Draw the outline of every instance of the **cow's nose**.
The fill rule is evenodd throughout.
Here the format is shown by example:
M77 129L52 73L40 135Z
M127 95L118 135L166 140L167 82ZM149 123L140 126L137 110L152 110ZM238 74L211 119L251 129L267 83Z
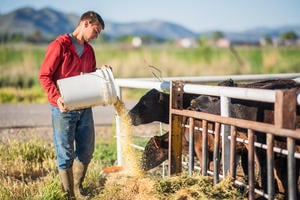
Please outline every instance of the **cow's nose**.
M131 120L131 124L135 126L139 125L138 124L136 119L137 119L133 113L129 111L128 113L128 117L129 116Z

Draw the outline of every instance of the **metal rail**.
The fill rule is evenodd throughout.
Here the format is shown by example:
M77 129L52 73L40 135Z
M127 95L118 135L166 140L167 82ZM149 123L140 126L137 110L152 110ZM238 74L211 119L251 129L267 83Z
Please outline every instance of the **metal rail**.
M222 116L183 109L175 103L183 100L176 98L182 96L181 93L181 86L180 88L176 82L172 84L172 88L170 98L176 97L170 100L170 148L169 163L170 167L169 174L172 174L181 172L181 166L180 162L181 158L181 152L175 149L181 149L181 144L178 145L174 140L178 139L178 134L184 134L182 131L177 129L178 124L172 124L181 121L180 117L189 117L194 119L198 119L215 123L214 138L214 153L213 157L214 167L214 184L218 183L219 179L219 157L220 159L219 150L220 124L230 125L232 127L238 127L248 129L248 158L249 192L249 199L254 199L255 186L254 182L255 178L254 157L254 144L255 130L267 134L267 166L260 166L263 167L267 167L267 171L268 175L266 175L264 170L262 170L263 174L261 176L268 179L262 183L264 188L268 188L268 198L273 199L274 197L274 171L273 173L274 163L273 151L274 143L274 136L278 136L287 138L287 146L288 154L287 158L288 178L288 192L285 190L288 194L289 199L293 199L297 198L296 179L295 180L296 171L295 144L295 140L300 140L300 129L294 129L296 121L296 98L295 90L283 91L276 91L276 95L274 109L275 124L270 124L259 122L233 118L226 116ZM226 155L226 150L222 149L223 165L224 166L225 160L231 160L231 157L235 157L234 153L230 152L230 156ZM235 148L235 136L231 135L234 137L232 142L230 148ZM229 138L223 133L222 142L223 142ZM189 130L189 135L193 134L194 126L190 126L192 130ZM262 152L257 154L259 157L263 156ZM223 170L223 174L227 174L227 169ZM203 162L201 166L205 166L207 162ZM232 171L235 167L230 166ZM208 133L203 131L202 134L206 134ZM230 174L236 174L231 171ZM263 185L267 183L268 187ZM233 165L234 161L229 164ZM203 148L203 151L208 151ZM189 157L193 156L191 153Z
M215 86L201 85L191 84L191 82L196 83L208 83L222 81L230 78L236 81L248 81L284 78L292 78L299 81L300 73L295 73L291 74L285 74L251 75L240 75L218 76L192 77L172 77L162 78L164 79L163 83L152 78L121 79L116 79L115 82L118 87L117 89L118 95L121 99L121 87L133 88L150 89L154 88L161 91L170 91L170 80L179 80L187 82L183 87L183 91L187 93L202 94L217 96L221 96L221 110L226 110L223 102L229 100L226 98L232 98L252 100L266 102L275 103L275 91L263 90L257 89L235 88ZM117 115L116 120L116 127L117 149L118 150L117 154L118 164L122 164L121 146L119 125L120 121ZM300 94L297 94L296 100L298 105L300 105ZM286 134L294 135L291 133L287 130ZM225 114L221 111L223 116L226 115L226 111ZM271 133L273 128L270 128Z

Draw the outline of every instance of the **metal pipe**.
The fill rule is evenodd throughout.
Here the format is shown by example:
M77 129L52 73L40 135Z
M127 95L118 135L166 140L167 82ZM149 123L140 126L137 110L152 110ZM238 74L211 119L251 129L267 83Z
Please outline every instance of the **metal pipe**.
M277 147L273 147L273 151L277 153L283 154L284 155L288 155L288 151L285 149L284 149ZM263 144L258 142L254 142L254 146L257 147L264 149L266 149L269 147L265 144ZM236 138L236 141L241 142L245 144L248 144L249 142L248 140L240 138ZM294 155L295 158L300 159L300 153L295 152ZM229 138L230 139L231 139L230 135Z
M189 133L189 175L191 176L194 170L194 120L193 118L189 118L189 126L190 124Z
M123 162L122 161L122 145L121 138L120 123L120 116L118 115L115 116L116 124L116 135L117 151L117 162L119 166L122 166Z
M254 191L255 187L254 183L255 179L254 162L254 134L252 130L250 129L248 129L248 138L249 142L248 159L248 177L249 177L248 181L249 189L249 193L248 197L250 200L254 200Z
M227 175L229 171L230 159L228 159L230 156L230 141L228 138L228 137L230 134L230 126L225 124L222 124L221 130L222 140L222 156L223 170L223 174L226 175ZM223 96L221 96L221 116L228 117L230 117L230 98Z
M203 94L215 96L223 96L233 98L259 101L273 103L275 102L275 91L273 90L260 89L246 88L231 87L217 86L213 86L193 84L184 84L184 92L186 93ZM149 89L156 89L160 91L169 91L170 82L160 82L138 79L139 80L131 79L116 79L115 82L120 87L138 88ZM297 102L300 106L300 94L297 94Z
M184 85L184 92L188 93L203 94L215 96L223 96L233 98L249 100L253 100L272 103L275 102L275 91L273 90L247 88L229 87L219 86L199 85L188 84Z
M226 80L231 79L235 81L256 81L270 79L288 78L295 79L299 77L300 77L300 73L286 73L284 74L259 74L239 75L231 75L211 76L194 76L184 77L180 76L176 77L162 77L163 81L170 81L175 80L182 81L186 82L209 83L217 82ZM120 78L117 80L129 80L146 81L159 82L158 78L143 77L141 78L129 78L131 79L124 78Z
M202 175L205 176L207 175L207 167L208 147L207 137L208 131L208 122L205 120L203 120L202 123Z
M119 166L122 166L123 162L122 161L122 148L121 133L120 128L121 130L121 122L120 117L115 111L116 115L115 113L116 130L116 135L117 151L117 162ZM121 101L122 98L121 87L116 87L117 96L118 96Z
M287 139L288 157L288 164L287 162L288 168L288 199L291 200L297 199L297 197L296 190L297 192L296 183L296 162L294 156L293 157L295 150L295 140L292 138L288 137Z
M267 187L268 193L268 198L269 200L273 200L274 198L274 192L275 194L274 185L274 154L273 150L274 140L274 136L271 134L267 133L267 178L268 182L267 180L268 189Z
M219 173L220 159L219 161L220 157L219 152L220 136L220 123L215 123L215 130L214 147L213 157L214 163L214 185L216 185L219 181Z
M251 100L255 100L269 102L275 102L275 92L270 90L242 88L233 87L215 86L204 85L188 84L184 84L184 92L186 93L203 94L217 96L222 96L226 97L246 99ZM124 86L134 88L152 89L153 88L161 91L166 90L170 83L168 82L160 82L148 81L129 79L116 79L116 83L119 87Z

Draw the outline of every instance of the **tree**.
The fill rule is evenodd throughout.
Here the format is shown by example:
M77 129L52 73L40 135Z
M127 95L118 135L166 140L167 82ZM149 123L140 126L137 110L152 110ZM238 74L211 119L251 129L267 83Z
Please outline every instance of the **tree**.
M27 37L27 41L34 43L38 43L43 42L43 37L41 32L37 30L38 31L34 31L32 34Z
M288 40L292 41L293 40L297 40L298 36L297 35L294 31L289 31L282 33L280 36L280 38L283 40Z
M268 35L267 35L263 38L267 46L268 45L272 44L272 38Z
M214 41L216 41L222 38L224 38L224 34L220 31L217 31L213 32L213 33L212 37Z

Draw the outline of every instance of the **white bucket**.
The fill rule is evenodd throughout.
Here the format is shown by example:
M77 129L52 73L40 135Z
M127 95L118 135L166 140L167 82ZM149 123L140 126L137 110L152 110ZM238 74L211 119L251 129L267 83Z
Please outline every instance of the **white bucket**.
M104 68L98 69L94 72L66 78L58 80L57 84L61 94L64 100L65 105L67 109L72 110L81 109L99 105L110 105L116 102L117 98L116 87L115 89L114 78L111 69L107 67L102 67Z

